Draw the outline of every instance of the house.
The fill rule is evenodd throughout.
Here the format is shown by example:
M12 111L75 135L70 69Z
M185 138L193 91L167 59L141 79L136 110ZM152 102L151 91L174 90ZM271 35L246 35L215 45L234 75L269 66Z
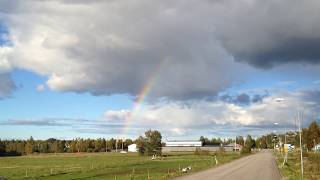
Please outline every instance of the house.
M232 151L241 151L242 147L242 145L233 143L231 143L229 144L224 146L225 149L232 149Z
M138 152L137 144L132 144L128 146L128 152Z
M314 149L316 152L320 152L320 144L316 144L318 145L315 145Z

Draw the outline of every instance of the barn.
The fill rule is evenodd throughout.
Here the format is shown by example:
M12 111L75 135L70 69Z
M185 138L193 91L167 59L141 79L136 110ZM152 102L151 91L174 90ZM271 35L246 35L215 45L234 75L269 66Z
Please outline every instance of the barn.
M165 143L165 147L200 147L202 146L202 142L200 141L168 141Z
M204 146L202 142L203 141L198 141L188 140L184 141L166 141L164 147L162 147L162 152L166 153L167 152L193 152L197 150L202 150L209 151L213 152L218 151L222 148L226 151L240 151L242 147L240 146L242 145L235 144L231 143L233 144L223 145L224 144L216 145L208 145Z

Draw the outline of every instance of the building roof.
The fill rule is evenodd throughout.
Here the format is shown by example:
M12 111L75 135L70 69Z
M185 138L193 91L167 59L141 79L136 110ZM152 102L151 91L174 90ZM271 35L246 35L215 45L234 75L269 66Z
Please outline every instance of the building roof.
M172 140L168 141L165 142L201 142L203 141L195 140Z

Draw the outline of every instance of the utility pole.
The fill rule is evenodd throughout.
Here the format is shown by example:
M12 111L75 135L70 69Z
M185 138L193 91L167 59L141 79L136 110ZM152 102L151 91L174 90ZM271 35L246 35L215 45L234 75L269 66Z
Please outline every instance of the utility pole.
M286 133L286 126L285 129L285 144L287 144L286 137L287 136Z
M122 150L123 152L123 148L124 144L123 145L124 141L123 143L124 140L122 138Z
M301 179L303 179L303 173L304 175L303 168L303 158L302 153L303 149L302 145L301 130L301 123L300 114L300 110L298 107L298 114L299 128L299 137L300 141L299 139L300 143L300 153L301 167Z
M116 152L118 152L117 147L118 149L118 139L116 139Z

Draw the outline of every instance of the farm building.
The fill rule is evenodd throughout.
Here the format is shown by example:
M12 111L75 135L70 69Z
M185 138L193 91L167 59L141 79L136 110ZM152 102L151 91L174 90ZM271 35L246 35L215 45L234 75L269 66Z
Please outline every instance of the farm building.
M238 144L235 145L233 142L233 144L223 145L215 145L203 146L203 143L200 141L167 141L164 147L162 147L162 152L166 153L167 152L193 152L197 150L197 149L201 150L212 151L217 151L222 148L226 151L240 151L242 148L242 146Z
M242 145L238 144L237 144L232 143L227 145L223 146L226 147L233 148L233 151L241 151L242 147Z
M166 147L200 147L202 146L202 142L200 141L167 141L165 144Z
M132 144L128 146L128 152L138 152L137 145L138 144Z

